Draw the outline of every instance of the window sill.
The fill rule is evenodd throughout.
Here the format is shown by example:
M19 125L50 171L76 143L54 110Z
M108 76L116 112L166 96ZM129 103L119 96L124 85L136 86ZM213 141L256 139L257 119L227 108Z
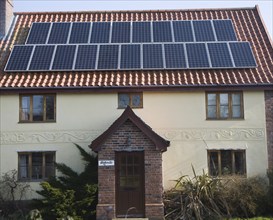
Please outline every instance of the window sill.
M225 118L227 119L223 118L218 118L220 119L214 118L206 118L207 121L243 121L246 119L242 118Z
M48 123L56 123L56 120L52 121L19 121L18 124L33 124Z

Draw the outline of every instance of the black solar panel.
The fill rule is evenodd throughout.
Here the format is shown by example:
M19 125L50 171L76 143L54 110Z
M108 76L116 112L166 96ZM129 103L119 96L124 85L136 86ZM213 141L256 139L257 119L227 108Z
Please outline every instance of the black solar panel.
M165 56L166 68L187 68L185 57L184 49L184 45L182 44L165 44L164 47Z
M69 31L71 23L53 23L52 26L49 39L48 42L48 44L66 44L67 42Z
M39 45L41 46L36 46L33 54L31 62L29 68L29 70L49 70L55 46L53 45Z
M236 35L232 24L231 20L213 20L213 23L215 31L217 38L218 41L237 41Z
M82 22L84 23L72 23L72 28L70 36L69 43L88 43L88 39L90 31L90 27L91 23L87 22Z
M206 49L205 43L187 43L186 45L187 53L189 68L202 68L209 67L208 55Z
M173 26L175 42L192 42L194 41L192 28L191 23L191 21L173 21Z
M233 66L227 43L208 43L208 48L211 60L212 67L218 67L216 68L225 67L233 67Z
M127 44L129 45L124 44L122 45L121 46L121 53L120 68L123 69L140 69L141 67L141 59L140 52L141 52L139 44Z
M98 46L96 45L79 45L78 48L76 61L75 65L75 69L80 70L84 70L95 69L97 53L97 50Z
M169 21L161 21L159 22L152 22L153 24L153 41L156 42L172 42L171 24L171 22Z
M195 20L194 19L193 24L195 35L196 41L202 42L203 41L215 41L215 39L213 29L210 20Z
M234 62L236 67L244 67L248 68L255 67L257 66L256 62L249 44L248 42L234 42L230 43L229 43L231 51L233 56Z
M140 43L143 42L151 42L151 23L149 22L133 22L132 27L132 42Z
M33 23L31 27L30 33L29 33L26 44L45 44L47 39L47 38L51 23Z
M54 70L71 70L73 66L73 62L75 53L76 45L58 45L56 51L52 68Z
M99 56L98 63L98 67L96 68L105 70L110 69L115 69L115 71L118 67L118 59L119 49L119 45L100 45Z
M129 43L130 41L130 32L131 26L130 22L113 22L112 25L112 37L111 42L114 43Z
M143 44L143 68L146 69L159 69L164 67L163 64L162 48L162 44Z
M109 39L110 29L111 23L109 22L94 22L92 25L92 29L90 43L109 43Z
M27 45L17 46L15 45L13 48L12 52L8 61L6 68L7 71L13 71L20 70L24 71L27 69L30 57L32 52L33 46L25 46Z

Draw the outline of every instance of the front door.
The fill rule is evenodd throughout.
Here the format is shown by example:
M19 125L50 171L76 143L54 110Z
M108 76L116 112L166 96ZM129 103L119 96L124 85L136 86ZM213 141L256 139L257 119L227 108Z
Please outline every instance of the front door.
M144 184L144 152L116 152L116 213L117 217L128 217L126 218L135 217L144 217L144 212L145 214L144 208L145 204L144 199L144 189L145 191Z

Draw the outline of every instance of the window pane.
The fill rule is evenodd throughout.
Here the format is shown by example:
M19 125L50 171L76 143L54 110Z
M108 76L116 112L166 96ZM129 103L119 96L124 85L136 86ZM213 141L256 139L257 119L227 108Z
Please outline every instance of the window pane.
M241 116L241 107L239 106L233 106L232 109L232 117L235 118L240 118Z
M207 111L208 116L206 117L211 118L216 118L216 106L208 106L208 113Z
M219 173L218 166L219 168L218 153L216 152L210 152L209 155L210 159L209 157L209 171L210 175L215 176L217 176Z
M42 169L43 157L42 153L32 153L32 179L42 179Z
M46 164L45 171L45 178L47 178L51 176L54 176L55 171L54 162L54 154L52 153L46 153L45 156L45 166Z
M220 94L220 105L228 105L228 95L229 94L224 93Z
M225 150L221 151L221 165L222 175L227 175L232 173L232 155L230 150Z
M132 107L141 107L141 96L138 94L133 94L132 97Z
M119 94L118 97L118 107L121 108L126 108L130 103L130 98L128 94Z
M241 95L239 94L232 94L232 105L241 105Z
M208 105L216 105L216 94L207 94Z
M54 100L55 100L54 96L46 96L46 120L54 120L55 118L55 109Z
M228 106L220 106L220 118L228 118L229 112Z
M34 95L33 98L33 121L43 121L43 96L41 95Z
M30 120L30 97L28 96L22 96L21 101L21 118L19 119L24 120Z
M21 154L23 155L19 155L19 179L25 179L29 177L28 170L29 162L27 153L26 155Z
M242 151L240 152L236 152L234 153L235 157L235 174L241 174L239 175L245 174L245 170L244 166L245 168L244 157L244 152Z

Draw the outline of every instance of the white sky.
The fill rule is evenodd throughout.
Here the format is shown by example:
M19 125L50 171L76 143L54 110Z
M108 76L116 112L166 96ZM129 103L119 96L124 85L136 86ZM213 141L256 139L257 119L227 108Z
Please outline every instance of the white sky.
M258 4L267 28L272 38L273 34L273 0L258 0L254 1L248 0L239 1L233 0L224 0L220 1L216 0L207 1L203 0L204 1L191 0L193 1L179 0L174 1L170 0L148 0L144 1L128 0L119 1L113 0L105 1L107 0L92 1L94 0L80 0L76 1L72 0L64 0L60 1L54 0L13 0L14 4L14 12L43 11L91 11L98 10L102 11L109 10L147 10L166 9L170 9L213 8L222 8L245 7L253 7Z

